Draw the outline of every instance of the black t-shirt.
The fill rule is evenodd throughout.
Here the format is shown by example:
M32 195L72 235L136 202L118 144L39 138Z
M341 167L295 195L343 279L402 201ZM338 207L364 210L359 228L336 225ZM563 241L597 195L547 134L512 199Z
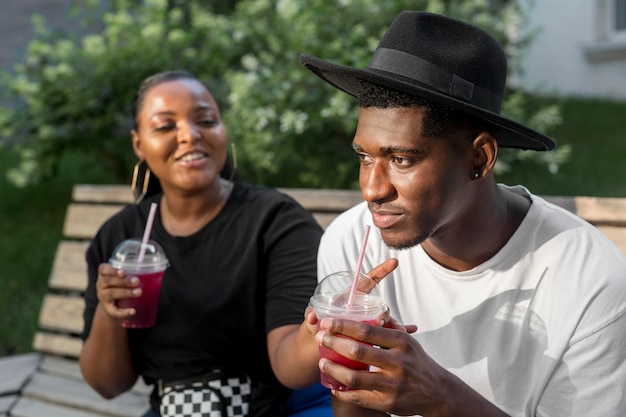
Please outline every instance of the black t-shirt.
M236 182L230 197L221 212L199 232L187 237L174 237L164 229L158 209L150 238L161 244L170 262L163 278L156 326L148 329L128 329L135 368L149 384L156 379L177 380L201 375L216 368L249 374L253 382L251 416L275 416L290 392L277 381L270 367L266 344L266 334L277 327L301 323L306 306L316 284L316 253L322 230L313 217L290 197L270 188ZM98 265L108 260L117 244L130 237L141 238L151 203L161 199L160 193L136 205L128 206L105 223L96 235L86 253L89 281L85 296L86 300L84 338L88 336L97 302L95 286Z

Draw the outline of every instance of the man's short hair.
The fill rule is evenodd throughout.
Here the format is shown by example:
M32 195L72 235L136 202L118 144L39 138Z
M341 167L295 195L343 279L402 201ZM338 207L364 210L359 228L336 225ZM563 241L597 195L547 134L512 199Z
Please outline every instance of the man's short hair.
M396 108L418 106L425 107L425 115L423 121L422 135L430 137L447 138L455 130L469 127L469 131L473 137L484 131L489 131L489 127L486 123L452 107L445 105L397 90L362 80L359 80L359 90L356 98L359 106L363 108L373 107L378 108Z

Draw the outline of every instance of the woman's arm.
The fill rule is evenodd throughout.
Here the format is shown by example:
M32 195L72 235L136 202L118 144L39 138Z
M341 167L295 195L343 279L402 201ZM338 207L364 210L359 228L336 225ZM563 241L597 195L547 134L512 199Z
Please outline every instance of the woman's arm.
M137 295L134 288L136 284L135 280L128 280L122 272L118 272L109 265L104 264L99 266L99 275L96 285L99 302L95 310L89 335L85 341L79 359L80 368L86 382L96 391L105 398L112 398L130 389L134 384L138 377L133 365L129 344L127 330L120 325L119 318L127 316L134 313L128 309L118 309L115 304L115 299Z
M112 398L130 389L136 381L138 376L134 369L130 353L126 331L119 323L117 319L113 319L104 312L103 308L99 305L96 310L90 335L85 341L79 360L80 368L84 378L92 388L105 398Z
M268 351L272 368L276 376L283 385L293 389L300 389L319 381L319 346L315 338L318 331L317 318L312 309L308 307L305 313L305 319L301 325L295 325L281 326L269 332L267 338ZM368 272L368 276L378 283L396 268L398 263L396 259L389 259Z
M362 408L351 404L340 401L333 395L331 395L331 404L334 417L388 417L390 414L380 411Z
M319 356L319 349L315 339L317 319L311 309L307 309L306 320L300 325L283 326L270 331L267 337L267 343L270 362L274 373L282 384L292 389L301 389L311 385L319 380L319 370L318 366Z

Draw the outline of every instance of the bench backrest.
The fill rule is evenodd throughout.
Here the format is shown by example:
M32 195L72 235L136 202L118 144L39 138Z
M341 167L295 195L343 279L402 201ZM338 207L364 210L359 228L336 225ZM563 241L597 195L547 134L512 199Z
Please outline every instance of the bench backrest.
M84 304L82 296L87 284L86 265L84 255L89 241L95 234L104 221L116 213L124 206L133 202L132 194L129 186L117 185L76 185L73 190L72 200L67 209L63 230L63 239L58 245L49 279L49 292L44 298L39 317L39 327L33 342L34 349L41 352L67 357L77 358L82 347L82 342L79 336L83 327L82 315ZM546 197L551 201L575 213L594 224L606 234L626 253L626 198L564 197ZM339 214L362 200L360 191L350 190L280 189L293 197L312 213L320 224L325 227Z

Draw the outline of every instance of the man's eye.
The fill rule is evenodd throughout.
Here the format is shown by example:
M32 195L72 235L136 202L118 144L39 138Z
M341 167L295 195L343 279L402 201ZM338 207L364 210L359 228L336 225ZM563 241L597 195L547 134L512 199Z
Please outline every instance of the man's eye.
M362 153L356 153L357 156L361 162L362 163L368 163L373 161L372 157L366 154Z
M393 156L392 158L392 162L396 165L402 167L408 167L412 165L413 161L411 158L408 158L400 156Z

